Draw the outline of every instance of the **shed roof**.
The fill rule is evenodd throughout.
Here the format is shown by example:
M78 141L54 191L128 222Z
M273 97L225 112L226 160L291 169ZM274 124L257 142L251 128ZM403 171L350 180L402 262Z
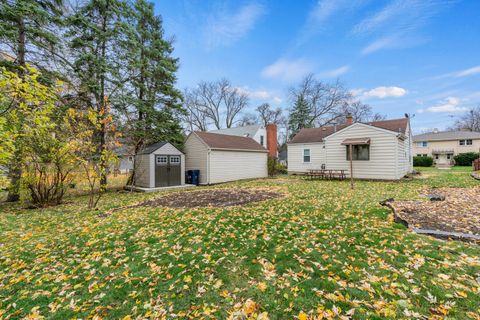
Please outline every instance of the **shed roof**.
M240 150L253 151L268 152L264 147L251 138L232 135L218 134L217 133L205 132L196 131L195 133L209 148L214 149Z
M416 135L413 138L414 141L440 141L444 140L444 141L464 139L480 139L480 132L464 131L442 131L438 132L432 132Z
M302 129L289 142L290 144L299 143L303 143L322 142L324 138L328 137L328 136L349 126L350 125L344 124L335 126L333 125L318 127L320 128L306 128ZM365 123L365 124L394 132L399 133L405 134L408 124L408 118L402 118L400 119L384 120L380 121L370 122Z
M143 148L138 154L150 154L157 150L158 149L162 147L169 142L162 141L150 145Z

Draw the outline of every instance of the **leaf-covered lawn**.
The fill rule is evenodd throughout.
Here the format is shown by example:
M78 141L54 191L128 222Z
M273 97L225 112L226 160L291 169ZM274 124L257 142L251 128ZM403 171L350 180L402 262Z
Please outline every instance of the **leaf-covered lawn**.
M24 210L8 204L0 204L0 319L14 319L23 317L60 319L79 318L111 319L160 318L240 318L244 314L265 319L316 319L341 317L359 319L402 318L421 318L480 319L480 247L462 242L446 242L415 234L392 222L391 212L379 205L379 201L387 198L404 199L416 198L426 187L472 187L480 184L469 176L468 169L445 171L427 169L428 177L408 182L356 182L356 190L350 191L348 181L306 181L296 178L282 178L233 183L209 188L251 187L268 189L286 194L286 198L273 199L240 207L198 209L175 209L140 207L114 211L110 217L102 218L98 214L111 209L141 202L161 194L110 193L103 199L101 211L89 212L85 210L86 198L77 196L67 199L65 205L41 210Z

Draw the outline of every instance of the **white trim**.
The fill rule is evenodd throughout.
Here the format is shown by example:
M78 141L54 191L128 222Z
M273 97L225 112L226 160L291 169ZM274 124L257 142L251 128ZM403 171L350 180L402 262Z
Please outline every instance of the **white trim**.
M370 125L362 123L357 122L340 130L332 134L327 136L328 137L323 138L323 140L327 140L334 136L338 134L346 131L356 127L357 126L361 126L387 133L391 134L398 137L401 133L385 129Z

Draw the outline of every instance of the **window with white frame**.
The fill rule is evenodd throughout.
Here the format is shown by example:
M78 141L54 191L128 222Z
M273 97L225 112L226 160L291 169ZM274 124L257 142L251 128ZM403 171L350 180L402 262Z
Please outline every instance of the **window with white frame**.
M303 152L303 162L306 163L310 163L311 157L310 153L310 149L304 149Z
M168 157L166 156L157 156L156 159L156 164L161 165L167 164L168 162Z
M170 163L172 164L176 164L180 163L180 156L170 156Z
M421 141L416 143L417 147L428 147L428 142L426 141Z
M473 143L472 139L466 139L462 140L459 140L459 145L463 146L468 145L472 145Z

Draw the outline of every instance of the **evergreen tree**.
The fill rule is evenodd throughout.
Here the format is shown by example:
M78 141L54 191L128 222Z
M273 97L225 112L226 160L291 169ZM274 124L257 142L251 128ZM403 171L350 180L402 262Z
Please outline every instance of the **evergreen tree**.
M74 75L78 82L79 91L78 96L83 98L86 107L93 107L99 117L100 127L96 129L94 137L97 147L99 157L105 151L108 137L106 133L106 120L109 116L109 99L115 99L115 94L122 86L123 80L121 76L123 62L119 52L121 41L126 27L124 22L127 15L126 2L117 0L89 0L80 7L77 12L68 18L68 30L67 34L72 56ZM103 162L101 184L105 186L107 182L106 171L107 162Z
M0 43L7 46L1 49L6 51L0 57L0 65L12 71L15 71L19 76L23 76L27 69L27 63L35 65L41 70L45 71L41 66L40 62L52 57L56 46L59 40L54 30L59 20L60 11L62 0L5 0L0 2ZM18 152L21 146L15 146L16 151L8 165L9 170L10 182L8 201L19 201L19 183L22 173L21 169L23 160ZM9 109L1 111L3 113L9 112L11 108L15 108L17 103L9 105Z
M179 112L182 112L180 91L175 88L176 78L175 74L178 68L178 59L172 57L173 47L171 41L165 40L161 17L155 15L153 3L143 0L137 0L133 5L132 12L128 21L129 28L126 39L123 43L128 77L128 90L124 90L123 102L124 110L128 120L124 129L124 136L135 148L136 154L143 146L163 140L179 146L183 143L182 129L177 116Z
M312 127L312 123L310 115L311 111L309 106L303 95L299 95L296 100L290 115L288 123L289 131L289 139L292 139L300 130L304 128L308 128Z

